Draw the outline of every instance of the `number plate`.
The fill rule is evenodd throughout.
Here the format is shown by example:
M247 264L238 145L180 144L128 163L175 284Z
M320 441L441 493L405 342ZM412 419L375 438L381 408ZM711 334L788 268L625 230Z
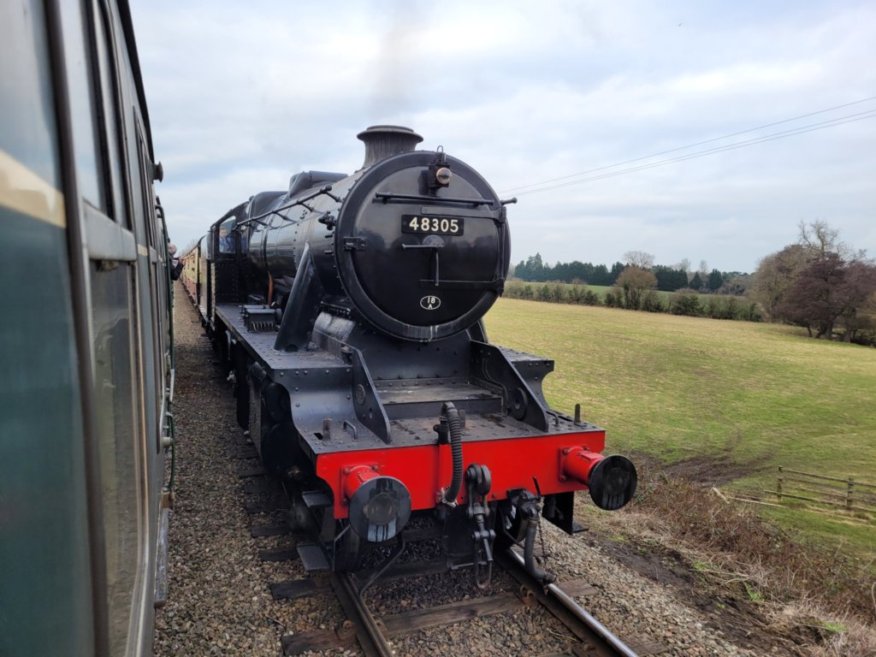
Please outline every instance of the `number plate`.
M464 225L464 219L459 217L443 217L432 215L402 215L401 224L401 229L403 233L427 235L439 235L458 236L463 235Z

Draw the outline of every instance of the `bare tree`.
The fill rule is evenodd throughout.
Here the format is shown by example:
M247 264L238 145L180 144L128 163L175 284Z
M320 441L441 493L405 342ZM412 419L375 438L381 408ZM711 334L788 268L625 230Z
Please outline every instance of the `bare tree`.
M751 297L761 305L769 318L774 321L781 319L778 311L784 297L791 288L798 274L807 264L809 260L807 249L799 244L792 244L777 252L762 259L754 275L750 291Z
M676 265L676 269L680 269L689 274L691 271L691 264L690 259L684 258Z
M616 285L621 289L623 294L624 306L629 309L634 309L638 310L641 306L644 295L649 290L656 288L657 284L656 276L652 272L637 266L628 266L622 271L617 280Z
M653 269L655 257L651 254L641 251L629 251L624 254L624 259L626 264L632 266L645 270Z
M824 257L830 252L840 253L840 249L846 248L842 244L838 242L838 231L830 228L826 222L820 220L816 220L808 224L802 221L799 223L799 236L798 243L802 246L810 250L819 257Z

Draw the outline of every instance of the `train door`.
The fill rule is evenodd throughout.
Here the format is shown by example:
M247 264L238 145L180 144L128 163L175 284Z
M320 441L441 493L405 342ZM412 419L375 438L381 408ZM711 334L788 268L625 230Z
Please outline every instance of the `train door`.
M5 0L0 3L0 149L0 279L3 283L4 318L0 321L0 562L0 655L11 657L57 654L86 657L106 652L96 649L100 612L92 607L92 593L101 573L93 567L89 529L88 485L79 343L77 306L74 302L74 266L69 241L77 227L67 210L71 202L65 193L64 127L55 111L63 95L54 84L53 63L57 58L57 26L49 27L50 4L39 0ZM80 33L67 40L68 49L82 43ZM64 11L78 12L71 3Z
M84 246L87 252L86 273L89 307L94 433L98 463L96 478L99 483L91 503L98 505L102 530L103 591L106 619L106 640L109 655L131 655L139 653L144 645L151 646L151 629L142 618L143 600L151 595L151 581L147 573L151 554L145 464L142 444L148 415L143 403L145 392L154 386L154 376L143 365L143 343L140 326L146 316L151 324L151 306L142 304L137 288L144 275L137 270L144 246L137 243L135 208L130 202L126 169L124 105L119 102L123 81L119 80L117 53L113 17L103 0L86 1L83 29L86 36L86 55L91 63L82 74L83 87L70 94L88 94L91 114L71 117L77 149L93 148L97 188L82 195L81 212L84 219Z
M109 57L100 60L107 70L106 90L116 84L117 131L126 135L120 142L120 166L112 169L113 173L125 173L124 190L127 194L128 226L137 244L137 257L134 269L133 350L131 354L135 377L135 429L134 444L139 518L137 550L126 555L128 566L137 568L131 615L128 621L129 649L139 650L151 643L153 611L153 582L158 534L159 495L164 473L161 440L163 430L167 359L167 344L165 340L161 291L165 285L162 255L166 253L166 244L157 229L152 185L154 169L149 148L144 137L143 119L123 30L118 15L110 10L111 5L103 0L93 0L98 48L102 35L106 40ZM105 108L104 117L110 119L110 108Z

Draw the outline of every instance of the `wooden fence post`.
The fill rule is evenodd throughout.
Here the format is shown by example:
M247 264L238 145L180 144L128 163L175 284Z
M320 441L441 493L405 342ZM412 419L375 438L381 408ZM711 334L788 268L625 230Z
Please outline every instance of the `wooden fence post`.
M853 499L854 479L849 476L847 485L846 504L846 509L851 511Z
M783 478L783 467L778 465L778 474L777 481L776 494L778 502L782 502Z

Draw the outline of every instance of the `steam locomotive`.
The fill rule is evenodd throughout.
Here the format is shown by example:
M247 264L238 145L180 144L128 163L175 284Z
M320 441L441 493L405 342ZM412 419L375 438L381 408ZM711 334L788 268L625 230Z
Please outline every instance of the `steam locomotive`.
M510 243L506 206L476 169L442 151L415 151L422 138L407 127L373 126L358 134L367 149L363 166L351 175L310 170L293 176L286 191L261 192L227 212L183 259L183 282L234 380L238 423L248 430L266 468L292 484L295 516L313 531L314 543L298 546L307 569L356 570L370 548L383 545L387 563L401 554L414 529L405 530L411 518L439 538L449 566L473 565L478 585L486 585L496 548L522 542L529 570L538 577L549 578L532 556L539 516L572 533L574 491L588 489L595 505L608 511L624 506L635 493L637 471L625 456L603 456L604 430L549 408L542 392L542 381L553 369L553 361L495 346L488 341L482 318L502 292L509 265Z

